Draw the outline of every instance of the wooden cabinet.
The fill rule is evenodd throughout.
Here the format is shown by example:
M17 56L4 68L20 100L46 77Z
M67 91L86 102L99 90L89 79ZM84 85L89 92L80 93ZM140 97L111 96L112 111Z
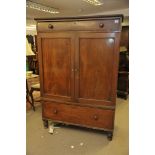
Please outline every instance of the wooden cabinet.
M114 120L116 97L119 51L119 45L121 29L122 15L117 15L115 16L101 16L87 17L65 18L37 19L38 41L39 62L41 86L41 96L43 112L42 117L44 121L44 125L48 127L48 120L52 120L54 122L60 122L87 127L106 131L109 139L112 139L114 124Z

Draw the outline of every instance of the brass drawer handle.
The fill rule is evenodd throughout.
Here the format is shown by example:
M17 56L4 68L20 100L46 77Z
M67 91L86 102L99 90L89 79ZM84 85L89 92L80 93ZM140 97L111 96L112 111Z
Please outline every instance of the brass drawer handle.
M97 115L94 115L93 119L94 117L94 120L98 120L99 119Z
M48 27L49 29L53 29L55 27L51 24L49 24Z
M53 113L56 114L58 113L58 110L56 109L54 109Z
M103 28L104 26L103 22L102 24L101 22L99 25L100 28Z

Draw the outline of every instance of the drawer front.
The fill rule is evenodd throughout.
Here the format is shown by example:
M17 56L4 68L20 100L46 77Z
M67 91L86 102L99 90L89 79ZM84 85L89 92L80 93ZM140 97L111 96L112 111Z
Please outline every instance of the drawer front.
M97 108L93 108L89 107L72 105L59 103L48 102L44 102L43 105L43 117L48 119L52 119L54 121L60 121L73 124L81 125L89 127L100 128L111 130L113 129L114 111L112 110L106 110Z
M120 31L121 27L120 20L118 19L114 19L116 20L105 20L89 21L77 21L61 22L42 22L38 23L38 32L45 32L62 31L93 31L98 31L107 32Z

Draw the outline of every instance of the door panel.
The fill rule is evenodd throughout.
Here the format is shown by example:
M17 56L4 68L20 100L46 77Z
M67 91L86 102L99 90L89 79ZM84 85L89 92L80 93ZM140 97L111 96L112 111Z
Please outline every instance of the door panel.
M77 39L79 47L79 52L78 54L79 60L75 62L77 62L78 74L76 74L77 78L76 79L76 87L77 91L78 91L76 96L79 102L84 103L107 105L109 105L113 104L112 101L114 93L114 77L113 79L114 73L114 62L118 59L115 59L115 37L114 35L102 34L91 33L89 34L85 34L79 35L78 39Z
M74 88L73 89L74 79L74 75L71 71L71 70L73 66L73 37L69 35L63 34L60 35L52 34L51 35L47 34L49 35L41 38L42 63L43 81L42 79L43 91L43 95L41 96L50 96L54 98L55 99L63 98L67 100L73 98Z
M80 93L79 97L81 98L96 99L100 100L105 99L110 99L111 91L111 79L112 75L113 59L113 41L110 46L109 39L101 39L103 38L96 39L82 38L79 40L80 44L80 71L79 75L80 79Z

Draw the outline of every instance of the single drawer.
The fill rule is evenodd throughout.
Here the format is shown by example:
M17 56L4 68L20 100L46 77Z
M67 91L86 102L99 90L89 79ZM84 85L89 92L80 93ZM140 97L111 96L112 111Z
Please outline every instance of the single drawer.
M38 25L38 32L45 32L62 31L97 31L108 32L119 31L121 30L121 26L120 21L119 19L111 20L104 20L88 21L76 21L60 22L39 22Z
M59 121L77 125L80 125L88 127L101 128L111 130L113 129L114 113L114 111L112 110L107 110L98 108L94 108L82 106L78 106L70 104L57 103L51 102L44 102L43 105L43 117L55 121Z

